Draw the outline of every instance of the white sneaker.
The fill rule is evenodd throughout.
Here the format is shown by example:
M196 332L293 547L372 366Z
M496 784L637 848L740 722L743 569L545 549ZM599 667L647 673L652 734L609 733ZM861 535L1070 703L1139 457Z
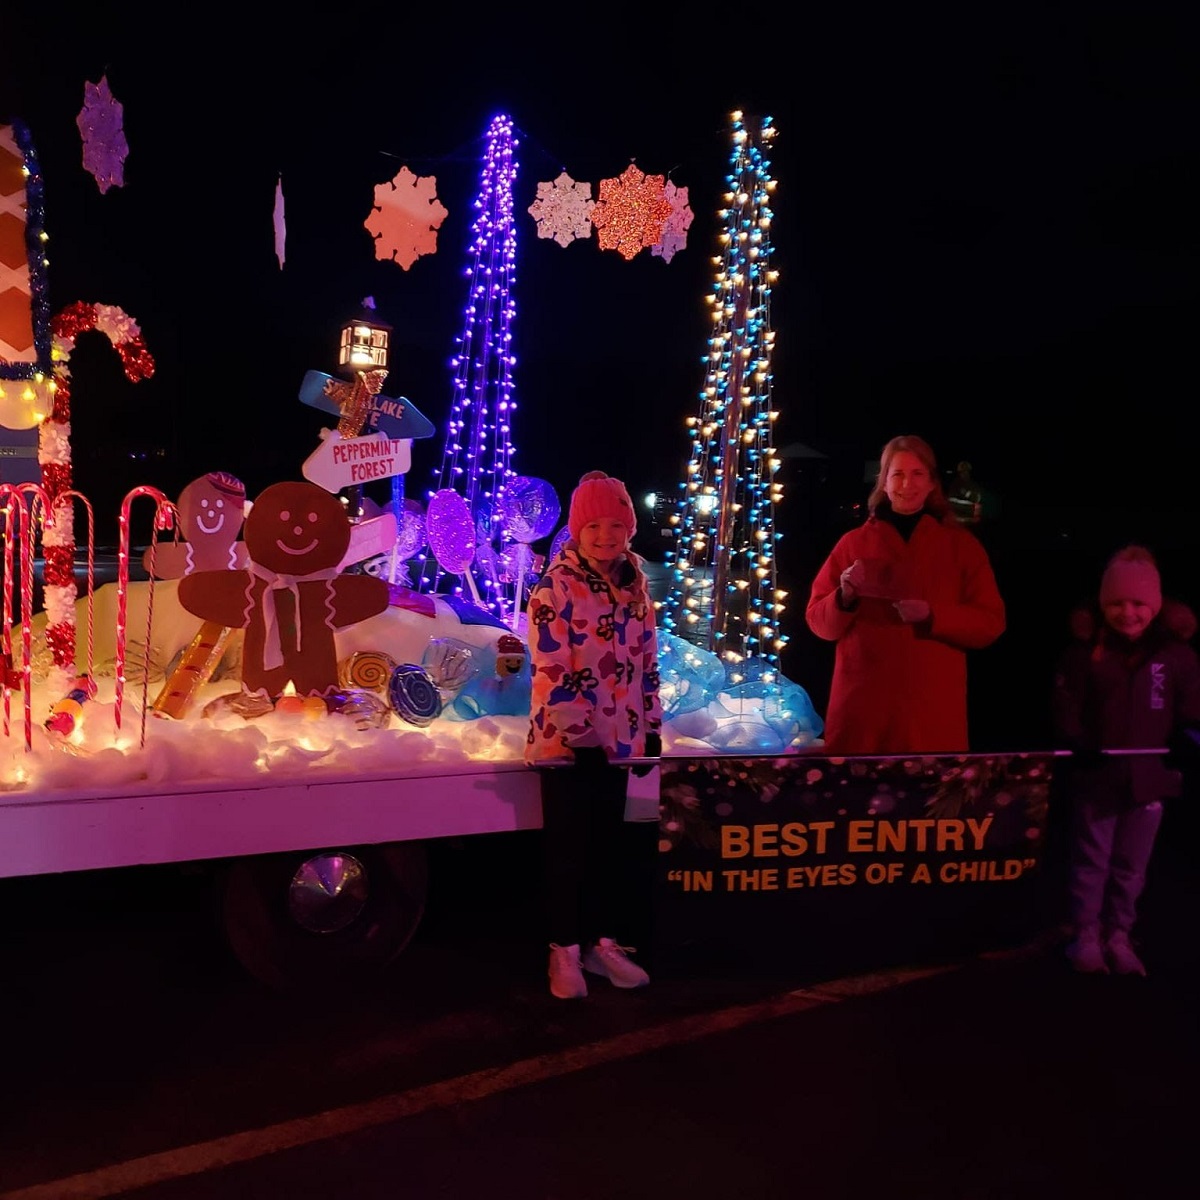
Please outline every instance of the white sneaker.
M1118 930L1109 936L1104 948L1104 954L1108 967L1114 974L1146 976L1145 966L1131 945L1128 933Z
M626 956L636 950L632 947L622 947L610 938L601 938L585 952L582 961L583 968L589 972L607 977L612 984L619 988L635 988L647 985L649 981L648 973Z
M588 992L587 985L580 968L580 944L562 946L551 942L548 972L551 994L560 999L586 998Z
M1109 969L1106 962L1098 930L1091 928L1079 930L1066 949L1066 957L1074 970L1081 973L1098 974L1107 974Z

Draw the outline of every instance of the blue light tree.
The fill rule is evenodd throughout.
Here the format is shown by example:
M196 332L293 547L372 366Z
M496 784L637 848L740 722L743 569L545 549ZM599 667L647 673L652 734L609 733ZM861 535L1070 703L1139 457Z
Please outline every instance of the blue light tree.
M706 371L698 414L688 419L691 447L687 476L671 519L675 529L674 548L668 555L673 577L659 615L663 629L716 654L723 663L729 685L778 677L780 652L788 640L779 627L785 594L777 585L775 507L783 495L775 476L780 464L774 448L771 359L775 337L770 320L770 299L777 272L771 268L771 196L775 189L767 153L776 131L770 116L754 123L738 112L732 115L732 144L724 198L717 274L709 296L712 326L704 359Z

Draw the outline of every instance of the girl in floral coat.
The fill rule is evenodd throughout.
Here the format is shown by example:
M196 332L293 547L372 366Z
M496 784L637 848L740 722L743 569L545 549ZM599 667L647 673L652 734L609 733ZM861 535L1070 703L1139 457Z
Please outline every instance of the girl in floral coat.
M588 994L582 970L605 977L617 987L638 987L650 982L646 971L629 957L634 948L621 944L636 917L630 910L629 881L640 874L629 862L623 828L628 772L615 764L622 760L660 755L662 711L659 698L655 614L641 560L629 548L637 524L626 486L601 472L586 473L571 498L568 523L570 538L531 593L528 609L528 636L532 668L531 720L525 759L541 769L546 898L550 940L549 978L552 995L568 1000ZM651 768L644 763L631 769L642 775Z

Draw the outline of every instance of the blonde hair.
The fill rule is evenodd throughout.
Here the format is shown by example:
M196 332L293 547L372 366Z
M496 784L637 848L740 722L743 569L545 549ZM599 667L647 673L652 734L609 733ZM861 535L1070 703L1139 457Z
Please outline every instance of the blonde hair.
M907 451L917 456L929 472L932 488L924 503L924 510L945 523L957 522L943 489L933 449L924 439L916 435L899 435L888 441L882 448L879 471L867 502L868 511L873 515L880 502L886 499L886 482L892 461L899 452Z

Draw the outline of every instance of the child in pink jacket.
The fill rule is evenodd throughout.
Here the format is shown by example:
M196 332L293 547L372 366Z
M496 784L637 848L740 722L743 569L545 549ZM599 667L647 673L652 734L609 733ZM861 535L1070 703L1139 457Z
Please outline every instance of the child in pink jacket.
M629 910L629 880L639 875L628 861L623 828L628 778L620 760L660 755L662 714L659 691L655 613L641 560L629 547L637 526L633 506L623 482L597 471L584 475L571 498L568 522L570 538L532 591L528 607L528 636L532 669L531 718L525 760L541 770L545 883L550 942L549 978L552 995L567 1000L588 995L583 971L607 977L617 988L641 987L649 982L648 973L628 956L634 949L621 943L634 916ZM651 769L645 765L632 768L639 775Z

